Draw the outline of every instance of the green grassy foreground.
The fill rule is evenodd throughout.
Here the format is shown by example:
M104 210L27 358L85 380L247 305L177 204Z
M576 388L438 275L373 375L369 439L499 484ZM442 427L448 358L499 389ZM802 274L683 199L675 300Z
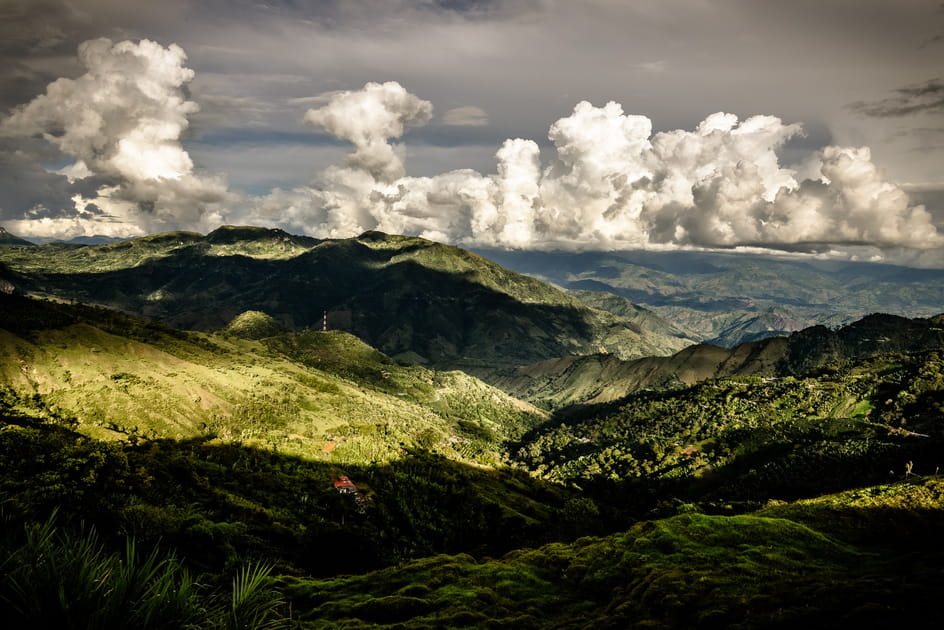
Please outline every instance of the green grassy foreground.
M438 556L365 575L321 580L282 578L284 593L298 608L303 628L691 628L890 627L935 618L941 580L939 562L943 559L937 533L929 528L904 541L852 545L839 534L825 534L799 521L762 515L714 516L694 513L641 523L623 533L513 552L500 558L477 560L469 556ZM871 489L879 498L860 508L863 526L872 520L906 522L918 513L935 529L944 523L940 497L944 482L933 478ZM904 509L897 505L897 496L917 492L937 497L927 503ZM850 497L835 497L832 502L854 503ZM782 506L781 513L793 514L792 506ZM816 507L797 508L807 515Z

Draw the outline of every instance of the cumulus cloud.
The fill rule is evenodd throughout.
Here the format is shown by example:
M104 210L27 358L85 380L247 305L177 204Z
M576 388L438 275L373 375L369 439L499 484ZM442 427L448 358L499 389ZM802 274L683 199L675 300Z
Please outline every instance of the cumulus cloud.
M600 107L581 101L570 115L553 123L548 134L556 154L545 165L534 140L508 139L496 153L497 172L487 176L471 170L458 170L431 177L403 177L403 162L388 140L401 137L406 123L418 124L430 118L430 106L394 83L368 85L361 91L335 94L322 108L309 111L305 120L356 146L343 165L322 171L311 187L273 193L256 204L253 217L323 236L345 237L370 229L419 235L466 245L529 248L603 249L694 246L717 247L753 246L782 247L822 243L930 248L944 243L925 207L912 204L903 189L883 180L867 148L827 146L810 157L800 170L781 166L777 152L790 138L802 133L801 127L772 116L755 116L742 120L730 113L711 114L693 130L673 130L653 134L650 118L626 114L614 101Z
M228 216L242 221L274 224L322 237L349 237L369 229L418 235L469 246L587 249L760 246L786 248L822 243L928 248L944 245L929 213L898 186L883 179L867 148L827 146L796 167L782 166L777 152L803 129L764 114L741 119L727 112L711 114L692 130L678 129L654 133L649 117L625 113L616 101L600 107L584 101L548 128L552 148L544 157L536 141L511 137L497 149L495 173L486 175L466 168L428 177L407 176L401 139L409 127L426 124L432 117L432 105L395 82L367 83L361 90L333 92L306 99L305 123L354 146L342 162L319 172L309 185L242 201L227 191L225 180L198 172L180 141L198 107L184 91L194 76L177 45L97 39L80 45L79 60L85 71L75 79L61 78L0 122L0 139L41 139L73 159L55 173L57 195L67 191L71 209L55 208L50 198L39 197L9 225L26 236L135 235L170 228L211 229ZM488 119L479 108L463 107L447 111L442 123L468 125ZM934 96L938 87L930 84L910 96Z
M184 89L195 73L184 65L187 56L176 44L165 47L148 40L115 42L102 38L81 43L77 55L86 72L75 79L61 78L50 84L44 92L0 122L0 137L41 137L75 160L59 171L71 181L91 179L98 185L92 194L75 193L71 213L57 221L24 221L24 233L39 236L59 236L50 232L65 224L71 226L64 235L107 233L126 236L178 226L199 227L220 222L223 202L231 199L223 179L199 174L179 140L188 126L188 116L199 110L197 104L186 99Z
M356 92L346 91L335 94L327 105L317 109L309 109L304 119L308 124L325 131L338 138L352 141L356 150L346 158L346 163L349 168L368 172L380 181L392 181L404 175L402 158L397 148L388 141L403 135L405 125L419 125L427 123L432 114L432 104L411 94L396 82L367 83L362 90Z

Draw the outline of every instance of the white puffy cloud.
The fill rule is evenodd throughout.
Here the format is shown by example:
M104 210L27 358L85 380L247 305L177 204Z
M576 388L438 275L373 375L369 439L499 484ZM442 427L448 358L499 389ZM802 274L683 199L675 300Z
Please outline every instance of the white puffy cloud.
M0 135L8 137L41 137L75 161L58 172L73 181L92 177L101 183L93 197L73 196L74 208L56 223L50 219L45 222L24 222L24 233L53 230L56 225L71 225L62 235L74 235L79 228L125 236L172 227L201 227L217 223L222 215L222 203L230 199L224 179L195 173L191 158L181 145L181 137L188 126L188 116L199 110L197 104L186 99L184 89L195 73L184 65L187 57L181 48L173 44L167 47L148 40L118 42L102 38L81 43L77 55L85 73L75 79L61 78L48 85L44 92L0 122ZM86 212L87 205L94 204L97 212Z
M307 110L304 121L339 138L351 141L355 146L355 151L346 158L349 168L365 170L379 180L392 181L404 175L403 161L396 148L387 141L402 136L405 125L425 124L432 116L432 104L411 94L395 81L381 84L369 83L357 92L346 91L335 94L328 104L320 108Z
M778 209L787 229L793 231L790 222L797 223L799 218L805 215L815 217L809 222L821 224L821 232L832 237L820 239L836 242L861 242L884 246L902 245L923 248L941 245L943 237L935 229L931 215L922 205L911 205L908 194L897 185L884 181L876 166L872 163L869 148L825 147L819 154L821 178L820 186L806 181L795 195L780 194L774 204Z
M729 113L713 113L692 130L654 132L647 116L626 114L617 102L598 107L584 101L548 128L553 147L543 159L537 142L520 138L506 140L495 153L496 171L488 175L464 168L429 177L408 177L404 164L405 147L398 142L409 126L423 125L432 118L432 105L395 82L368 83L360 90L327 93L305 102L321 105L306 112L305 123L355 146L340 164L321 170L308 186L275 190L266 197L240 200L227 191L225 180L200 173L180 141L198 107L184 92L194 75L181 48L144 41L86 41L78 50L84 74L52 82L44 92L0 122L0 137L41 138L75 161L55 172L72 183L69 207L49 210L50 199L38 199L29 213L18 215L23 235L109 234L127 236L169 228L209 229L226 219L272 224L324 237L348 237L369 229L420 235L465 245L529 248L601 249L742 246L785 247L821 243L933 248L944 242L929 213L898 186L883 179L867 148L827 146L793 169L781 165L778 151L802 129L772 116L738 117ZM468 107L449 110L442 120L450 125L482 119Z
M692 131L674 130L652 134L652 122L645 116L625 114L617 102L598 107L584 101L549 128L555 156L543 165L537 143L520 138L506 140L497 152L497 173L487 176L465 168L430 177L403 177L403 162L388 140L400 137L406 124L419 124L429 119L432 107L394 83L369 83L360 91L334 94L321 109L310 110L305 120L356 146L343 165L323 170L312 187L277 192L256 204L253 216L322 236L351 236L368 229L420 235L466 245L530 248L599 249L696 246L713 247L755 246L780 247L825 243L929 248L944 244L929 214L921 205L912 205L903 189L882 179L866 148L828 146L809 158L800 171L781 166L777 150L803 129L772 116L753 116L742 121L730 113L711 114ZM288 204L280 214L279 203Z

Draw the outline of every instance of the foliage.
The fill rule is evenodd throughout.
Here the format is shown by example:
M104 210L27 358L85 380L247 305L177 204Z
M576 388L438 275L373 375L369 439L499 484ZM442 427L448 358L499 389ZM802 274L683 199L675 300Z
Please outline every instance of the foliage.
M251 447L208 440L152 440L135 443L108 443L88 438L55 423L23 415L0 415L0 494L33 519L42 519L58 508L66 521L95 523L112 544L121 532L150 545L162 540L187 551L188 563L204 570L222 571L245 557L266 557L282 568L322 574L363 570L431 553L467 551L501 553L524 543L592 532L595 525L572 517L574 491L540 482L519 471L472 467L420 452L390 464L338 466ZM341 473L351 477L360 491L354 495L340 495L331 484Z
M219 625L222 630L242 630L246 629L271 630L287 627L287 620L279 614L283 602L277 592L267 588L272 566L267 564L258 564L254 565L246 565L239 569L233 580L230 604L223 612L222 620Z
M278 331L264 315L248 315L250 335L185 332L104 309L0 295L0 493L4 519L0 542L0 612L11 624L64 627L324 628L573 627L876 627L917 622L932 613L941 586L939 533L944 522L940 469L944 443L944 360L932 342L940 321L921 324L878 315L842 331L818 330L737 351L791 370L789 376L728 375L685 388L677 373L666 381L673 386L548 416L464 374L404 364L344 332ZM368 234L355 242L308 242L250 228L230 228L208 236L174 233L83 252L64 250L62 265L85 264L135 277L127 264L194 262L211 252L232 275L249 259L269 272L296 261L296 274L330 253L366 261L415 293L413 301L377 304L377 313L439 295L457 299L434 317L454 317L469 304L445 290L459 277L528 327L527 309L505 302L539 295L552 318L568 311L569 299L480 262L474 255L414 239ZM343 474L357 490L343 495L332 485ZM500 325L488 343L508 343ZM222 300L238 289L222 285L215 288Z
M921 474L932 474L944 464L944 376L944 364L938 351L905 355L886 355L805 378L766 379L750 377L713 380L682 390L634 394L617 403L588 410L534 430L522 440L516 453L523 465L553 479L576 481L588 488L612 488L599 482L606 478L628 490L645 488L649 508L664 500L660 495L721 505L738 500L756 505L771 498L786 499L806 497L903 476L907 461Z
M58 528L54 516L41 523L27 522L20 532L13 531L9 517L5 523L2 551L5 560L0 568L0 608L7 628L62 628L105 629L128 627L144 630L217 629L265 630L287 626L280 598L271 588L267 566L247 565L239 568L230 594L213 590L204 578L194 578L176 557L155 548L144 554L134 539L125 539L123 553L107 551L93 530L73 531Z
M276 335L286 331L285 327L269 315L260 311L253 311L249 310L242 313L232 320L226 327L224 331L245 339L257 340Z
M330 462L362 464L401 458L404 450L422 448L458 460L493 465L502 463L502 442L517 438L542 419L544 414L460 372L441 373L417 366L403 366L350 335L339 331L287 333L265 339L264 344L231 336L188 333L102 309L34 300L15 296L0 296L0 381L38 415L72 420L88 436L107 439L178 438L215 437L227 442L243 442Z

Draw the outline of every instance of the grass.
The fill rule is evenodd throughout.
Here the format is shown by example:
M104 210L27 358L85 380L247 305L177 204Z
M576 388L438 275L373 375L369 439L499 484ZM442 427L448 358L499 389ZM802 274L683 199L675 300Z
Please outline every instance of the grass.
M804 523L842 539L892 548L911 547L914 551L926 546L937 546L937 535L944 523L944 478L935 476L915 476L893 483L857 488L788 503L775 503L765 508L759 513Z
M415 366L402 366L347 333L283 333L260 342L228 334L182 333L115 314L77 307L4 297L5 316L15 320L18 308L32 318L36 312L53 323L28 330L0 330L0 378L20 399L32 401L42 413L75 419L82 433L104 439L175 438L209 437L258 445L324 461L355 464L398 459L406 450L420 448L459 460L494 465L501 463L502 442L517 437L544 417L540 412L460 372L442 373Z
M906 592L899 590L886 557L848 545L791 520L747 515L730 517L689 514L639 524L625 533L512 552L501 558L477 560L469 556L438 556L364 575L320 580L283 577L282 588L300 614L304 628L418 628L487 627L546 628L627 627L750 628L785 627L801 623L813 627L835 627L854 620L866 627L880 627L902 613L904 619L918 619L929 607L898 599ZM929 583L916 591L927 595L937 587ZM934 564L927 562L923 570L932 571Z

